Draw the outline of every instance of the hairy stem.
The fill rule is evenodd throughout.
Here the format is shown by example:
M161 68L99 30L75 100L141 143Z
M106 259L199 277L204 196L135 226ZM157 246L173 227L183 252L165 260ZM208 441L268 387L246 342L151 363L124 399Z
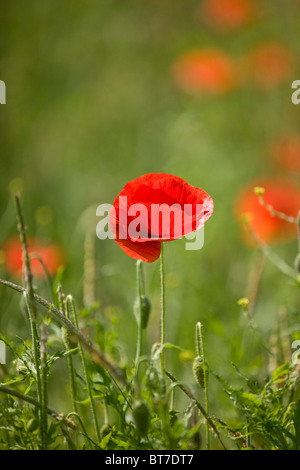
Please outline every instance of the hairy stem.
M47 415L47 404L48 400L47 385L47 376L48 372L47 359L47 335L46 324L43 324L41 331L41 426L42 446L43 450L47 450L47 432L48 428Z
M207 417L209 417L209 411L208 388L208 367L206 361L205 349L204 345L202 329L202 324L199 322L197 322L196 327L196 345L197 355L201 355L203 363L204 375L204 383L205 401L205 405ZM206 444L207 450L210 450L210 435L209 422L206 418Z
M142 288L141 269L141 265L142 261L138 260L136 264L136 269L137 277L136 275L137 283L137 288L138 310L138 314L136 319L137 321L137 342L135 362L135 366L134 377L136 383L140 357L142 348Z
M88 392L94 424L97 438L98 442L100 442L100 432L97 417L96 408L92 392L92 390L87 370L85 358L83 350L80 342L79 347L81 360ZM71 310L74 320L77 330L79 326L78 323L78 319L74 301L73 297L69 294L66 299L67 311L69 312L68 307Z
M76 414L77 412L76 397L76 387L75 382L74 371L73 362L71 354L70 353L67 357L68 370L71 389L72 403L73 410ZM58 299L59 303L59 308L70 321L68 310L65 305L64 300L64 294L63 294L61 285L59 284L57 288ZM69 349L69 345L65 344L65 348ZM64 332L63 328L61 332Z
M165 318L166 314L165 303L165 283L164 262L164 245L162 242L161 245L160 268L161 290L161 355L160 353L161 371L163 375L164 373L164 360L165 362L164 355L165 333Z

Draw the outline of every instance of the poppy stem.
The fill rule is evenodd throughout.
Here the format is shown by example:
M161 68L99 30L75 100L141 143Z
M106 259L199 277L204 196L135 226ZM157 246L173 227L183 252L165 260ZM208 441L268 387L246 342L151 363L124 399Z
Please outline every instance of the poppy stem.
M160 267L161 292L161 351L160 355L161 369L162 374L164 375L164 354L165 334L165 318L166 314L165 303L165 284L164 263L164 246L162 242L161 245Z
M136 382L142 346L142 295L143 287L142 272L141 260L138 260L136 264L137 282L137 292L138 306L138 310L136 319L137 321L137 346L136 351L135 366L134 377Z

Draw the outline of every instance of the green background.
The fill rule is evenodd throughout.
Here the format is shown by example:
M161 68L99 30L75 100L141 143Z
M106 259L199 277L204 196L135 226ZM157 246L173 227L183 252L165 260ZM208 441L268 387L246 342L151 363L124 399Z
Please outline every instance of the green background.
M208 361L214 369L226 376L231 373L231 361L236 362L243 371L264 377L268 370L263 348L253 331L244 327L243 313L236 300L245 295L250 272L260 254L244 245L239 224L234 215L234 203L239 192L248 182L267 175L283 174L270 161L267 149L280 132L298 131L300 108L291 103L291 82L299 77L299 60L294 76L277 88L264 91L256 90L249 81L229 94L217 96L194 96L181 91L174 83L171 73L172 64L181 54L198 47L217 47L239 61L264 39L280 41L287 45L298 59L300 51L299 33L300 15L299 2L282 0L256 1L259 17L247 26L228 33L217 32L197 19L195 12L201 2L173 0L88 0L43 2L35 0L25 3L12 0L1 4L0 51L0 79L6 82L8 104L0 106L0 242L17 233L15 213L11 188L22 188L22 201L29 234L59 242L64 248L67 260L63 281L65 291L73 293L81 307L84 265L84 243L87 232L95 237L97 298L103 315L112 308L119 321L120 337L129 358L134 359L136 326L132 308L135 295L135 261L125 255L113 240L96 240L96 207L103 203L111 203L128 181L148 172L164 172L180 176L193 185L204 189L214 198L215 212L205 227L205 245L201 251L185 251L184 240L166 244L165 254L167 294L167 340L190 350L194 350L194 327L198 320L204 325ZM268 262L263 277L255 319L263 335L269 336L282 304L293 310L299 306L292 284ZM0 288L0 329L11 339L28 331L15 294ZM152 343L159 340L159 261L145 266L146 289L153 306L144 352L148 352ZM168 351L169 367L191 382L190 363L181 362L177 351ZM276 248L289 264L293 262L297 248L295 242ZM40 223L39 210L42 206L49 218L47 224ZM1 265L1 277L14 280ZM47 292L44 281L36 281L41 292Z

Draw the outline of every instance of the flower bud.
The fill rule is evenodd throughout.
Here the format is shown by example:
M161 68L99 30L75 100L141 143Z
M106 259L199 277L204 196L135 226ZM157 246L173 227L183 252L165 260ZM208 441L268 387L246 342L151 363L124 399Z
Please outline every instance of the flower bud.
M202 388L204 388L204 380L205 374L204 367L205 369L203 362L202 357L198 356L194 359L192 368L193 370L193 374L196 381L200 386Z
M254 189L254 193L258 196L262 196L265 192L265 188L261 187L255 187Z
M147 434L150 422L150 412L148 407L146 403L142 401L137 401L133 404L132 411L132 412L137 431L144 438Z

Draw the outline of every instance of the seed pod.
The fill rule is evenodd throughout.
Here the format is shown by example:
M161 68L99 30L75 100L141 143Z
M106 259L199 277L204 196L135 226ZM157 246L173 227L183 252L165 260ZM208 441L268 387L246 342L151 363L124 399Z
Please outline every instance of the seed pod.
M203 362L202 358L199 356L198 356L194 359L192 368L193 370L193 374L196 381L200 386L202 388L204 388L204 374L205 374L203 366L204 365Z
M63 325L61 329L62 339L64 344L67 350L73 349L77 348L78 344L78 341L74 334L68 329L64 326ZM74 351L74 354L78 353L76 352L78 351Z
M26 428L27 426L27 431L29 432L33 432L38 428L39 424L38 420L35 418L31 418L27 423Z
M133 404L132 411L132 412L137 431L144 438L147 434L150 422L150 412L148 407L146 403L142 401L137 401Z

